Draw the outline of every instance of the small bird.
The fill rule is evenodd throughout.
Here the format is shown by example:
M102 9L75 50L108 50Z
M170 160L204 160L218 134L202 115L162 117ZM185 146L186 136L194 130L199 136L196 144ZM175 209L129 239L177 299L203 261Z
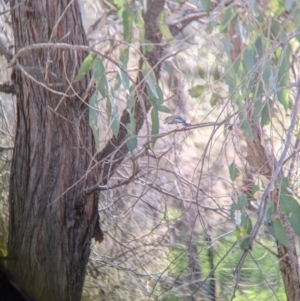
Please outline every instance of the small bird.
M170 115L172 116L168 116L164 121L164 123L171 124L177 124L179 123L183 125L184 126L191 126L191 124L186 122L186 120L182 117L178 115Z

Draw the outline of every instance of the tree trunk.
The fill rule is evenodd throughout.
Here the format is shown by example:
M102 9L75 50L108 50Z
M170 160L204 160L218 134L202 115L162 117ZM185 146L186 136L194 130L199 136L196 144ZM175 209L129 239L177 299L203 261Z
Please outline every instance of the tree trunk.
M85 267L89 257L91 239L98 216L95 195L84 196L84 189L95 184L92 174L88 172L91 165L94 146L92 134L88 121L88 110L78 95L83 95L88 81L87 77L69 88L69 83L73 80L86 53L50 48L26 51L19 59L14 72L14 77L17 87L17 124L14 152L11 171L10 190L10 216L8 250L9 256L15 259L8 262L8 267L16 281L27 294L37 300L73 300L80 300L85 274ZM86 41L77 1L63 0L48 0L30 1L18 6L16 0L11 0L11 7L17 6L11 11L16 53L26 46L39 43L56 42L84 45ZM53 93L50 89L61 92L61 94Z
M279 197L277 189L275 189L270 193L270 198L279 211L279 216L289 238L290 247L286 247L277 241L278 258L279 266L287 297L287 300L292 301L296 301L300 300L300 280L299 261L297 249L297 240L296 235L291 226L287 220L285 215L280 208L279 203ZM248 117L253 135L253 140L247 138L248 153L257 171L262 175L269 179L272 177L276 159L273 154L270 154L262 144L262 139L260 125L256 124L251 117Z

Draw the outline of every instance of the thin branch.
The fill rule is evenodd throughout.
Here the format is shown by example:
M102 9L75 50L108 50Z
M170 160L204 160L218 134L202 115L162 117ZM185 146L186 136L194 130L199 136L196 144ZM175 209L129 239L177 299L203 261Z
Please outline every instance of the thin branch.
M260 204L258 212L258 218L256 223L251 233L250 238L249 245L242 255L235 271L238 275L243 265L248 254L252 248L253 243L258 235L259 230L263 223L266 212L267 206L267 200L274 186L275 182L282 171L282 167L293 137L293 132L297 122L297 117L299 112L300 100L300 80L298 83L298 89L294 107L292 114L290 126L288 130L285 145L281 155L276 165L275 171L273 173L261 198ZM236 281L238 281L238 277ZM234 290L233 296L235 292Z
M140 170L136 168L136 164L134 160L132 160L133 165L133 169L132 174L129 178L121 182L119 182L116 184L110 186L108 185L102 185L104 186L99 185L95 185L86 189L85 192L85 193L87 196L97 191L100 191L113 189L121 186L126 185L131 182L138 173L139 171Z

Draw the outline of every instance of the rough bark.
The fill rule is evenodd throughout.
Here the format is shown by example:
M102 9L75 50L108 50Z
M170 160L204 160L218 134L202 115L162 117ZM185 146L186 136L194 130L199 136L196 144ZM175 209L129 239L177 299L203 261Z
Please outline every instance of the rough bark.
M10 230L8 246L9 255L15 257L9 264L9 268L17 283L31 296L37 300L80 300L86 264L89 256L91 239L97 219L97 206L94 193L85 194L87 188L95 186L96 180L90 171L94 148L92 134L88 124L88 110L75 94L84 95L84 91L87 86L88 77L74 85L72 89L68 89L68 85L76 75L78 67L86 54L76 52L42 48L27 53L20 58L15 69L15 80L17 88L17 130L11 176L10 195ZM58 41L82 45L86 42L76 1L63 0L29 1L12 11L12 18L16 51L32 44ZM148 9L144 15L145 27L145 38L155 44L152 51L144 55L154 69L157 79L159 74L162 50L161 39L156 20L164 5L163 0L150 0L147 5ZM123 159L127 152L124 141L127 130L122 127L117 138L113 137L97 158L100 161L109 158L110 164L105 164L94 170L103 176L103 183L107 182L110 176ZM151 108L145 92L145 85L141 84L139 90L135 112L137 122L136 133L141 128L145 119L145 113ZM120 124L126 124L129 120L129 114L124 110ZM45 86L69 95L63 97L50 91ZM16 0L11 0L11 8L16 4ZM139 75L138 83L142 80L142 74ZM21 66L27 74L20 70Z
M282 211L278 214L288 235L290 243L289 249L277 241L277 245L279 264L281 274L285 288L287 297L289 301L296 301L300 300L300 266L297 251L297 247L296 236L293 230ZM251 163L258 174L263 175L268 179L272 178L277 163L274 154L270 152L268 148L264 145L264 141L260 124L254 121L251 109L249 109L248 116L248 120L251 126L253 137L251 140L247 135L247 144L248 154L252 162ZM237 33L236 24L233 24L229 31L232 49L231 50L231 60L234 62L241 55L242 47L242 41ZM275 205L280 210L278 190L274 189L270 194L270 199ZM252 107L250 103L248 107Z
M289 249L277 241L278 258L280 270L284 285L288 301L295 301L300 300L300 280L299 261L297 251L296 235L288 222L285 215L280 209L278 192L275 188L269 196L279 210L279 216L288 235L290 243ZM261 174L265 176L269 179L271 178L274 170L274 164L276 160L273 154L268 153L262 142L263 140L261 133L260 126L250 119L251 128L253 135L253 140L247 138L248 153L258 174Z
M10 192L10 216L8 250L10 256L14 258L7 264L18 285L36 300L80 300L84 278L85 268L90 252L90 244L97 218L96 200L93 194L87 197L83 193L84 189L94 184L94 180L89 170L94 149L92 133L88 123L88 111L74 91L82 95L87 85L87 78L72 86L74 90L68 89L68 81L71 82L86 54L68 50L58 50L51 48L30 51L20 57L14 71L14 77L17 88L17 122L14 154L11 169ZM86 44L85 34L83 28L77 2L68 0L50 0L30 1L18 6L16 0L11 0L10 7L18 7L11 12L16 52L26 46L38 43L62 41L71 44ZM37 83L42 83L52 89L68 94L63 98ZM20 71L20 67L24 69L27 75ZM58 110L54 110L60 102Z

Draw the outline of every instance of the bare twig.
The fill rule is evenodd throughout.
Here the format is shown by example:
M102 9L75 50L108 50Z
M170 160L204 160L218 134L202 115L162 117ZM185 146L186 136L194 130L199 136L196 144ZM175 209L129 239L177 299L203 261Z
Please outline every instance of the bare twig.
M266 212L267 206L267 201L270 194L273 189L275 182L282 171L282 167L286 156L292 141L293 133L296 124L299 111L300 101L300 80L298 83L298 90L296 95L294 108L292 114L290 125L288 130L286 139L282 153L276 165L276 167L262 195L258 212L258 218L256 223L252 231L250 236L249 245L242 255L235 271L237 275L236 284L233 292L232 299L234 298L236 289L237 289L238 276L248 254L252 248L253 243L258 235L259 230L263 223Z

